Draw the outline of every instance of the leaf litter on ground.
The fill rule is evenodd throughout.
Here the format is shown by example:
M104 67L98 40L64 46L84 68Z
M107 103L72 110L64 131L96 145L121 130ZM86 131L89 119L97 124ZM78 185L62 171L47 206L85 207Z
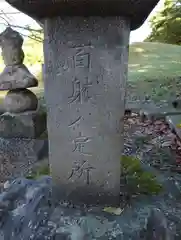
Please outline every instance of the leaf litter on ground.
M151 165L159 169L168 169L168 168L172 171L178 171L178 173L181 173L181 142L175 133L172 132L165 120L156 120L154 121L146 120L142 123L140 116L136 114L129 116L125 116L124 125L125 150L125 154L132 154L134 148L134 154L141 156L146 159L145 161Z

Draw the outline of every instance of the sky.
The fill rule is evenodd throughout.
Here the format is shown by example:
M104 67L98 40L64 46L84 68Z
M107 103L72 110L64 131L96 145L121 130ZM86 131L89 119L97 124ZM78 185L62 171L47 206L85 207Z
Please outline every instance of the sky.
M11 13L15 13L13 14L8 14L9 19L10 17L10 22L14 24L14 25L18 25L23 26L30 25L33 27L38 27L37 23L34 21L29 17L24 14L16 14L17 12L17 10L13 8L3 0L0 0L0 11ZM150 27L149 20L156 12L161 10L163 6L164 2L164 0L160 0L159 2L148 18L145 22L140 28L136 30L131 32L130 37L130 43L136 42L140 42L144 40L149 34L151 30ZM5 22L1 19L0 20L0 32L4 30L5 28L6 27L2 24Z

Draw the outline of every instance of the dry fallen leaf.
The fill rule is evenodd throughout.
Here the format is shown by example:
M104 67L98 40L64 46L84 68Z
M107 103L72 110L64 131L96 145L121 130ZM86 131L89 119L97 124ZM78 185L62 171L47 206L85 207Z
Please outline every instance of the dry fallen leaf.
M181 158L177 157L176 162L177 163L181 163Z
M120 215L123 211L125 209L111 207L106 207L102 210L105 212L117 215Z
M163 123L163 121L159 120L157 120L153 123L156 125L162 125Z

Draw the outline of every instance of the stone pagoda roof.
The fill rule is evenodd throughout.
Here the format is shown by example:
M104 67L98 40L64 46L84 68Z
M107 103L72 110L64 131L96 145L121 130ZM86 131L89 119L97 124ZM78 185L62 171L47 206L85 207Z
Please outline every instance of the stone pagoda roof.
M44 18L51 18L57 16L122 16L131 20L131 30L135 30L142 25L152 10L160 0L5 0L10 4L17 9L22 12L37 20L40 20Z

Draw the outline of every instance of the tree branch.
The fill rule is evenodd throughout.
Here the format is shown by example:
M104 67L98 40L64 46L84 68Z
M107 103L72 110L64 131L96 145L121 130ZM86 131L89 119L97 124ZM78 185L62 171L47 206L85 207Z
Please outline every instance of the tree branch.
M1 22L0 24L6 26L6 27L10 27L24 30L28 31L28 34L25 34L21 32L20 34L25 37L27 37L31 39L36 41L41 42L43 41L42 37L40 36L43 32L43 29L41 28L39 29L34 29L28 26L22 26L11 24L12 20L10 19L8 15L10 15L10 13L5 12L2 10L0 10L0 19L2 20L2 24ZM20 12L16 12L13 14L20 14ZM42 25L40 26L42 27Z
M29 27L20 26L16 25L14 25L7 23L3 23L3 25L7 26L11 26L13 28L17 28L22 29L33 32L42 33L43 31L43 29L33 29ZM1 19L1 15L0 17Z

